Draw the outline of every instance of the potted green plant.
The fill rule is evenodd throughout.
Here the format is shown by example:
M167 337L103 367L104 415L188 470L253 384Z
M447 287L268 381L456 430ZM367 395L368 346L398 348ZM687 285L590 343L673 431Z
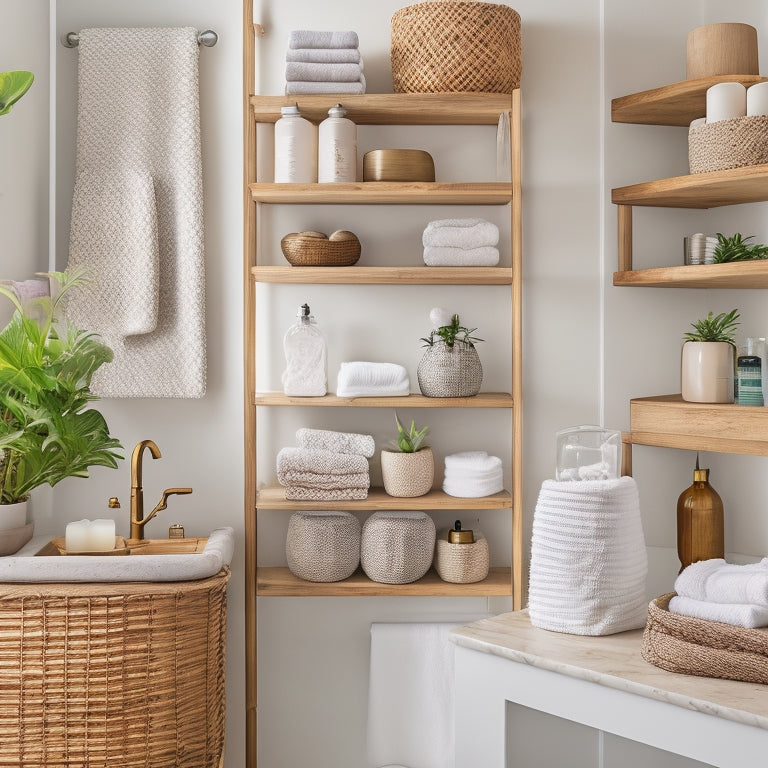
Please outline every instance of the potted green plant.
M26 71L21 70L0 73L0 115L7 114L11 109L12 105L22 97L31 86L34 80L33 73Z
M381 454L381 464L384 489L389 495L397 497L415 497L424 495L431 490L434 477L434 458L431 447L422 445L429 427L417 428L413 419L408 430L404 428L396 414L397 436L397 447L392 449L382 449Z
M716 403L732 403L734 399L734 372L735 350L734 334L738 324L739 312L734 308L731 312L715 315L710 311L706 317L691 324L694 331L685 333L682 351L681 380L683 400L691 402Z
M12 284L0 284L0 294L9 299L16 309L12 317L0 335L0 506L26 501L32 489L47 483L53 487L66 477L88 477L88 468L92 466L116 467L122 445L112 437L102 413L88 406L98 398L90 392L91 377L98 368L112 359L112 351L93 334L76 328L62 317L63 300L69 290L83 283L82 272L52 272L45 275L58 290L53 297L47 295L22 302Z
M768 258L768 246L761 244L751 244L747 241L753 240L754 236L743 237L740 232L728 237L721 233L717 233L718 243L713 253L713 263L724 263L738 261L759 260Z
M471 397L478 393L482 383L483 369L474 343L484 341L473 335L476 329L462 326L458 314L451 314L449 320L441 313L445 312L436 308L429 314L436 326L427 337L422 337L426 351L418 365L417 372L418 383L422 394L428 397Z

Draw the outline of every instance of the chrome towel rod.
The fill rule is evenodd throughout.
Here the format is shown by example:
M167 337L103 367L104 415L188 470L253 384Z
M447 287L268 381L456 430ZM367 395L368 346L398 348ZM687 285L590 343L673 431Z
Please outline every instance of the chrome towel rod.
M207 30L198 33L198 43L207 47L212 47L218 42L218 36L216 32L212 30ZM61 41L64 46L70 48L76 48L79 44L79 34L74 32L68 32L62 36Z

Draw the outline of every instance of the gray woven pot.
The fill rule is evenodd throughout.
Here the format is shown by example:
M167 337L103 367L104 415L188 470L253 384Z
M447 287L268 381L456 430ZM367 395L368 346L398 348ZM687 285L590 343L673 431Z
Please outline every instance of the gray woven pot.
M289 569L296 577L313 582L332 582L344 580L353 574L360 562L361 525L357 518L349 512L341 511L301 511L291 514L286 541L286 556Z
M457 340L451 349L441 340L428 347L417 368L417 376L421 393L427 397L468 397L476 395L480 391L483 375L482 366L477 351L473 345Z

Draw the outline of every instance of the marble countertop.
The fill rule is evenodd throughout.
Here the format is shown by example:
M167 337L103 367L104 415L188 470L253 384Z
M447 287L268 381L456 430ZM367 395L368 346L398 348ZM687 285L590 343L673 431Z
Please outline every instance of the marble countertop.
M699 677L672 673L656 667L643 660L640 654L642 629L605 636L593 637L564 634L536 628L531 625L527 609L478 621L453 630L452 639L461 646L546 670L581 679L737 722L768 730L768 686L729 680Z

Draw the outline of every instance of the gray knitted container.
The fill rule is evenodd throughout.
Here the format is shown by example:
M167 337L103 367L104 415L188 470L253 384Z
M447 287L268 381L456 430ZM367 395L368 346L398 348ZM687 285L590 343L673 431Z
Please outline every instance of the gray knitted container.
M426 574L432 564L436 532L434 522L427 513L419 511L381 511L373 513L363 525L361 552L361 564L367 576L372 580L379 583L400 584L410 583L419 579Z
M478 394L482 383L483 371L479 356L474 346L457 340L451 348L442 341L436 341L432 346L428 346L417 368L417 376L420 389L425 397L469 397Z
M313 582L332 582L344 580L354 573L360 561L361 526L357 518L349 512L341 511L302 511L293 513L290 518L286 542L286 556L289 569L296 577Z

